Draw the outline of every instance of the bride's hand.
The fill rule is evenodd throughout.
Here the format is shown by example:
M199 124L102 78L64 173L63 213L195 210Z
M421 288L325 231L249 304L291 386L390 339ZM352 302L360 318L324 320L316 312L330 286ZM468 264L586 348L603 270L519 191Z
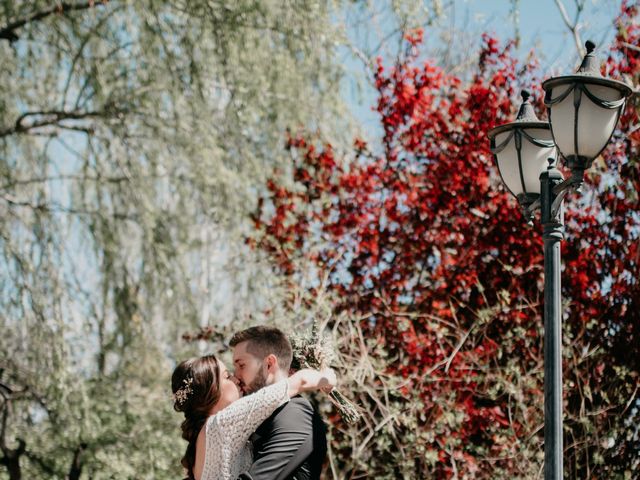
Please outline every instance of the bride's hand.
M331 367L320 371L312 369L302 369L289 377L289 397L294 396L304 391L308 391L321 390L328 393L334 388L337 382L336 374Z
M333 390L337 383L337 377L335 371L331 368L327 368L320 371L320 374L324 377L323 380L326 381L326 385L320 386L320 390L321 390L325 393L329 393Z

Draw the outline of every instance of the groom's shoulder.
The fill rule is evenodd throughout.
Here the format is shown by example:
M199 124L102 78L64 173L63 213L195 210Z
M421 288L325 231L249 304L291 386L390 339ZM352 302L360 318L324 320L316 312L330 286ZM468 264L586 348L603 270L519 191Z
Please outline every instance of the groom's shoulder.
M257 433L262 437L271 439L274 434L283 435L313 435L315 448L320 448L326 441L326 426L319 414L314 408L309 400L301 396L296 396L289 399L291 400L280 407L258 428Z
M297 408L314 411L312 405L309 400L301 395L297 395L293 397L292 397L288 403L288 404L292 406L292 408Z
M306 425L312 428L316 416L318 415L309 400L300 395L290 398L290 401L279 407L265 423L284 428L288 425L296 425L301 428Z
M309 400L302 396L298 395L291 398L290 401L283 405L279 412L277 416L285 415L289 416L294 415L300 416L298 415L312 416L315 411Z

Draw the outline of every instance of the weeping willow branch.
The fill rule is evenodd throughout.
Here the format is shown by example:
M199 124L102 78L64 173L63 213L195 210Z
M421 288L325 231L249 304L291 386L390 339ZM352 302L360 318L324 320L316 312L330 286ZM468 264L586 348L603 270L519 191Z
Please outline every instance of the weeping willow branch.
M43 127L50 126L71 130L82 131L88 133L93 132L92 128L80 125L66 124L61 122L68 121L102 118L118 118L124 115L128 111L121 109L111 108L107 108L102 110L96 111L41 111L26 112L19 116L11 127L0 130L0 137L24 133L28 133L33 130Z
M36 12L28 16L10 23L0 29L0 39L8 40L11 43L15 42L20 39L16 31L28 24L40 21L54 14L62 14L73 11L90 9L97 5L94 0L80 3L57 2L54 6L39 12ZM104 0L100 2L99 1L97 6L108 4L108 0Z

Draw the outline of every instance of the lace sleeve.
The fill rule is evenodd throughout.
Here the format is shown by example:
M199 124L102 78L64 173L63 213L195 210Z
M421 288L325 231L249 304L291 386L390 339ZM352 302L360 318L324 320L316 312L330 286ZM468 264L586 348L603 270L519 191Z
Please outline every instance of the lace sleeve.
M288 394L288 381L284 379L272 385L263 388L259 391L241 398L219 412L214 417L214 421L220 434L227 438L243 444L263 421L267 419L278 407L290 400Z

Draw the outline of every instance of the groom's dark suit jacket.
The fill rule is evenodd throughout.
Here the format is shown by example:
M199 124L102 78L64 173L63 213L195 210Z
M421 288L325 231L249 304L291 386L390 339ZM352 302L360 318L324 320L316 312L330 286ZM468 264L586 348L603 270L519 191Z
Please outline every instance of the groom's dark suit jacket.
M264 422L257 429L251 438L253 443L254 455L253 463L249 471L241 473L238 480L319 480L327 450L326 433L326 428L320 416L313 408L308 400L300 396L296 396L279 408Z

